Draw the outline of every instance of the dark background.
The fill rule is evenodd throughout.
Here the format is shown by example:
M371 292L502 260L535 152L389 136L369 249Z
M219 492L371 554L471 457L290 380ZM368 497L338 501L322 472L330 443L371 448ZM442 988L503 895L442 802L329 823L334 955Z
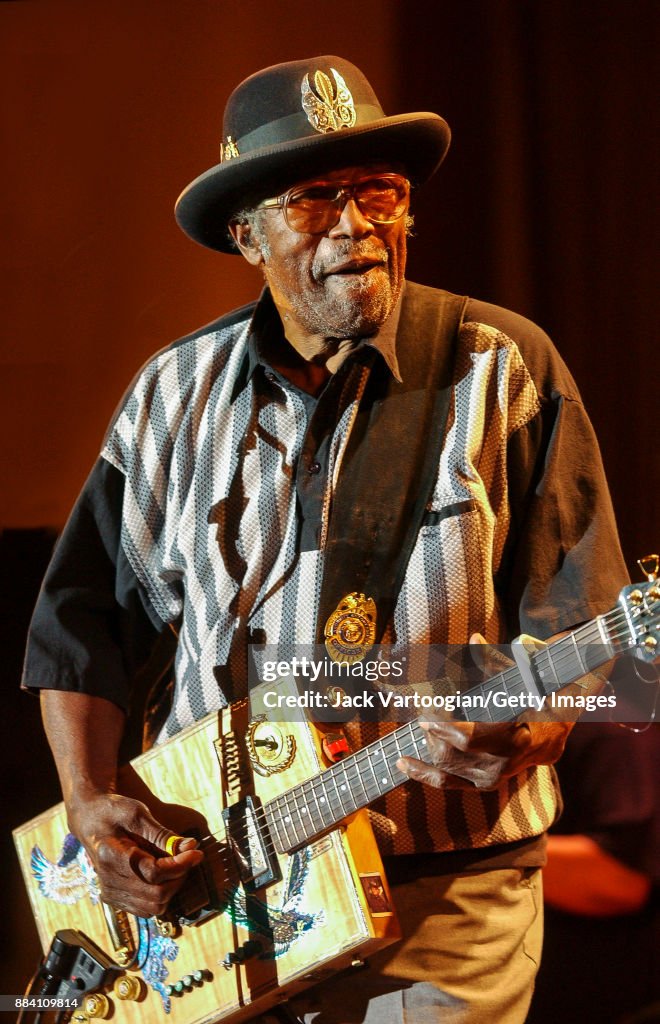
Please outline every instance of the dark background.
M17 692L25 627L48 551L99 448L107 421L134 372L155 349L253 297L259 282L241 260L208 252L186 239L175 225L171 209L181 187L217 160L224 100L240 79L266 65L311 54L338 53L362 66L388 111L435 110L445 115L455 134L449 158L416 202L417 237L411 246L410 278L509 306L537 321L550 333L575 375L600 439L628 565L658 546L656 503L659 479L655 322L658 221L654 66L659 43L658 2L469 0L409 4L380 0L335 5L257 0L17 0L0 4L0 105L3 129L1 426L2 532L5 731L2 779L4 892L0 938L0 993L21 992L39 951L8 831L59 799L40 729L37 702Z

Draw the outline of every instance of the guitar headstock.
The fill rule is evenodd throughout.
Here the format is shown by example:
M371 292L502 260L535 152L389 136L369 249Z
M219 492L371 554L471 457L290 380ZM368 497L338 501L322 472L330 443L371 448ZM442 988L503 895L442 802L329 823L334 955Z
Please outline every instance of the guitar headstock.
M628 644L632 654L651 664L660 657L660 581L657 576L660 565L660 555L651 555L639 560L638 564L647 577L646 582L631 585L623 589L619 596L619 605L623 610L630 633Z

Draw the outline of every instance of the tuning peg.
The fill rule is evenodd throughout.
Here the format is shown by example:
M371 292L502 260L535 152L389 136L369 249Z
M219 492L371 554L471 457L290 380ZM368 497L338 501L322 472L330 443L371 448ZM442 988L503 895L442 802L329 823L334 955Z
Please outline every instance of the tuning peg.
M656 582L660 573L660 554L650 554L639 559L637 563L649 582Z

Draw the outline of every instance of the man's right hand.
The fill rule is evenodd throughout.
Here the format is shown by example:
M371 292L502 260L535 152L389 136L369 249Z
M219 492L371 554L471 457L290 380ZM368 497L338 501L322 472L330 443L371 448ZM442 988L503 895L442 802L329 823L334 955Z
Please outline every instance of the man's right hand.
M83 796L74 792L67 803L69 828L84 845L99 879L103 901L142 917L163 916L169 902L191 869L202 861L203 855L192 837L179 842L175 855L166 854L166 842L177 835L156 821L144 803L112 792Z
M175 834L156 820L144 803L117 793L118 753L125 722L124 711L104 698L71 691L43 690L41 694L42 716L59 775L71 832L82 842L98 875L103 899L109 904L144 917L161 915L188 872L204 858L193 839L187 839L173 857L166 852L166 842Z

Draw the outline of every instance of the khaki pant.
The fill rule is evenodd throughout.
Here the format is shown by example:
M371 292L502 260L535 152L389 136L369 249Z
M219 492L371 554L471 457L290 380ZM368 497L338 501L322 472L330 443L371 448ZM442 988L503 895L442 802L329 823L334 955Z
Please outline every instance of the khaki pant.
M543 920L541 870L532 869L500 869L452 876L423 877L393 887L393 894L404 935L402 941L372 957L367 967L343 973L291 1000L290 1009L307 1024L524 1024L541 953Z

